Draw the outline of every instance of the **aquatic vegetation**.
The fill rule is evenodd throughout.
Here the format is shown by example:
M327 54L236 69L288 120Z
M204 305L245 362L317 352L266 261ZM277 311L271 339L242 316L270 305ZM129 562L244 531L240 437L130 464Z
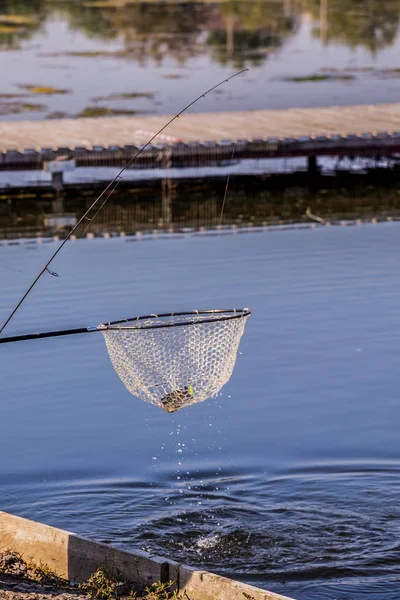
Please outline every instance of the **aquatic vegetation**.
M119 58L126 57L132 54L130 50L117 50L115 51L77 51L55 52L43 52L38 54L38 56L49 58L66 57L72 57L93 58L104 57Z
M37 103L21 103L21 106L22 112L34 112L38 111L42 112L46 110L47 108L45 105Z
M47 114L45 118L50 120L53 119L61 119L68 118L69 115L66 113L62 111L57 111Z
M65 53L66 56L79 57L118 57L116 58L127 56L130 51L122 50L120 51L72 51Z
M24 98L27 96L24 94L6 93L0 93L0 100L8 100L15 99Z
M381 77L396 78L400 76L400 68L395 67L393 68L380 68L369 66L364 67L347 67L343 69L338 69L331 67L325 67L321 69L319 73L328 74L329 78L336 80L345 79L349 78L348 74L370 74L376 77ZM353 79L356 77L352 77ZM305 79L301 79L302 81Z
M389 78L396 78L400 77L400 68L386 68L388 69L384 69L381 71L377 71L377 74L383 75L384 77Z
M301 76L285 77L283 81L290 82L300 83L309 82L335 81L351 81L355 80L355 76L348 74L342 74L317 74L306 76Z
M92 118L110 116L122 116L135 115L139 113L143 114L143 111L139 111L126 109L116 109L108 107L96 106L89 106L84 109L78 114L75 116L78 118Z
M76 115L77 118L87 118L98 117L109 116L112 110L106 107L86 107L86 108L82 110L79 114Z
M182 79L187 78L187 76L177 73L169 73L171 74L167 74L163 75L163 78L168 79Z
M27 91L32 94L41 95L47 95L66 94L71 93L71 90L57 88L50 86L35 85L31 85L19 84L18 87Z
M154 94L152 93L129 92L127 93L116 93L101 97L95 97L91 99L93 102L110 101L136 99L144 98L145 99L154 99Z
M48 109L45 105L37 103L30 103L17 101L13 102L0 102L0 116L8 115L19 114L26 112L42 112Z

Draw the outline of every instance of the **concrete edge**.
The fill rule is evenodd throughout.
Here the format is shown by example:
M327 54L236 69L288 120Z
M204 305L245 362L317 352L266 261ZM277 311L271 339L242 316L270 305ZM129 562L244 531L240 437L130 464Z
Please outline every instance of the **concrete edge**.
M45 563L59 576L75 581L81 581L88 578L100 565L118 570L124 578L146 586L156 581L166 582L170 580L176 581L176 589L185 594L186 600L293 600L287 597L264 590L205 571L200 570L138 550L128 552L109 545L92 541L63 530L0 511L0 551L7 549L20 553L24 559L32 559L38 564Z
M164 559L141 551L129 552L115 548L106 544L91 541L66 531L0 511L0 550L8 549L18 552L25 559L32 559L37 563L45 563L59 576L75 581L82 581L86 579L100 566L105 566L111 569L117 569L125 579L148 585L156 581L165 582L169 580L169 563Z

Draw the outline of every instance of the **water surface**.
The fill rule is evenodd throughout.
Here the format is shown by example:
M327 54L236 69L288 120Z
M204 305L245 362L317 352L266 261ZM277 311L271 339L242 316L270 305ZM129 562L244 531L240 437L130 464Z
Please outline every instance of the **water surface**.
M201 92L243 67L251 69L248 73L220 88L196 105L196 111L219 111L397 102L400 90L400 41L399 36L400 0L302 0L267 0L223 2L147 3L133 2L119 7L112 0L99 6L94 2L42 0L4 0L0 14L0 51L1 61L0 116L4 119L35 119L139 113L163 114L175 113ZM15 23L1 21L2 12L9 18L16 14L20 20Z
M128 548L142 548L231 576L302 600L370 598L397 600L400 581L399 506L400 483L398 374L399 370L399 224L388 224L230 235L208 235L137 242L114 239L70 242L53 266L60 278L45 277L9 327L8 334L90 324L151 312L227 306L250 306L254 312L247 325L234 375L219 397L170 415L129 395L113 371L101 336L96 334L0 346L0 507L9 511ZM6 315L53 250L54 243L0 247L0 318Z

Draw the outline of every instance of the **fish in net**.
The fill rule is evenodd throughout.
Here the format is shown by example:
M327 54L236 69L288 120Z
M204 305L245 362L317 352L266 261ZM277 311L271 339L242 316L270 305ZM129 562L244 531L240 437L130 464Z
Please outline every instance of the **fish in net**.
M246 321L251 312L247 309L208 311L139 317L133 324L122 322L110 325L101 325L98 329L102 331L113 367L129 392L143 400L159 406L169 412L173 412L215 396L231 377L236 360L239 343L244 331Z

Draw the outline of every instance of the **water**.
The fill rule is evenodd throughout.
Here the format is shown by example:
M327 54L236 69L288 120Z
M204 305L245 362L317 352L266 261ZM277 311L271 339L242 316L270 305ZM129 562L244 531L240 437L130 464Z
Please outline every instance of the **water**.
M90 324L151 312L225 306L250 306L254 311L246 327L234 375L219 397L171 415L128 394L110 365L102 337L96 334L0 346L0 508L126 548L142 548L231 576L301 600L369 598L399 600L399 523L400 463L398 446L399 298L399 223L217 236L198 236L131 243L122 239L71 241L53 265L60 278L45 277L10 325L8 334ZM1 281L0 319L4 318L54 248L53 244L0 247Z
M108 7L90 7L90 2L39 0L3 0L1 13L23 15L28 25L2 23L0 14L0 49L1 63L0 114L3 119L39 119L55 117L123 114L132 112L156 114L175 113L197 94L245 66L251 70L202 100L195 108L199 111L238 110L396 102L400 91L399 30L400 8L399 0L371 0L367 3L353 0L328 0L326 13L321 11L319 0L277 0L168 4L133 3L116 9L111 0ZM66 93L34 93L27 86L49 86Z

